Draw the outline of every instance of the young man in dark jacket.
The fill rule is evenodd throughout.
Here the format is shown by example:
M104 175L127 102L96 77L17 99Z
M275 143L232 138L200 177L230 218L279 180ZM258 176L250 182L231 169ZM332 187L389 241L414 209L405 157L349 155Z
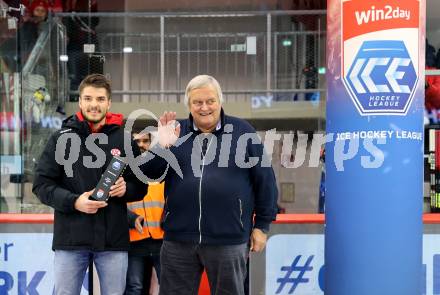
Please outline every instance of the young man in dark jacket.
M54 269L55 277L55 294L80 294L81 288L85 273L90 261L93 260L99 274L101 294L124 294L127 267L127 254L129 243L126 202L141 199L146 186L134 176L129 167L110 189L108 201L97 201L89 199L113 155L124 156L124 131L121 127L123 120L122 115L109 112L111 90L110 83L103 75L93 74L85 78L80 85L79 112L64 121L61 129L51 136L36 167L33 191L42 202L54 208L55 212L53 246L55 253ZM139 156L139 150L136 144L132 144L133 152Z
M277 191L275 176L270 163L264 154L263 147L254 129L249 123L241 119L225 115L222 109L222 93L218 83L212 76L203 75L192 78L186 89L185 102L190 112L189 119L180 122L180 126L174 127L175 113L166 113L160 118L159 135L159 144L149 150L158 155L164 155L170 151L178 161L178 169L168 169L164 178L166 203L163 227L165 232L164 241L161 251L161 279L160 294L166 295L170 294L191 295L197 293L202 271L206 269L212 294L229 294L242 295L249 250L258 252L264 249L270 223L276 217ZM147 163L145 172L148 177L156 179L161 177L167 167L166 157L156 157Z

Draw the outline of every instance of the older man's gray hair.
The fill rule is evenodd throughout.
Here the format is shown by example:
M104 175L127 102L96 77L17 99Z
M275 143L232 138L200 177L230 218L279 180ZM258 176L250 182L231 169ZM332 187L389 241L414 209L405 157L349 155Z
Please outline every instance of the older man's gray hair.
M189 92L190 92L195 89L198 89L210 86L212 86L216 92L219 99L220 106L221 105L223 104L223 96L222 91L220 85L217 80L213 77L208 75L198 75L193 78L188 84L186 88L184 100L185 105L189 108Z

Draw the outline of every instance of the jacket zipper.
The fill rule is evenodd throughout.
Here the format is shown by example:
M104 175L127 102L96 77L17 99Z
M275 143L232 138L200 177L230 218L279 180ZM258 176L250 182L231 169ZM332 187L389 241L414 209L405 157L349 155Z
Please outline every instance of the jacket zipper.
M242 219L243 210L242 207L242 201L239 197L238 199L239 203L240 215L240 223L243 230L244 228L244 227Z
M206 155L209 149L210 145L212 141L212 138L211 138L206 149L205 155L203 155L203 150L199 139L199 143L198 141L200 147L203 159L202 162L202 166L200 179L199 184L199 225L199 243L200 245L202 240L201 227L202 207L202 202L201 204L202 198L202 184L203 178L204 166Z
M170 212L168 212L170 211L166 212L165 217L163 219L163 224L165 222Z

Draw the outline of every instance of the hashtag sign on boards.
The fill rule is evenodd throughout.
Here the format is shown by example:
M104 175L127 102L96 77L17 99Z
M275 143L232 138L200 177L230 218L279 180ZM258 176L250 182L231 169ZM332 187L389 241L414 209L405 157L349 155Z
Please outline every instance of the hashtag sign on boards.
M284 277L278 278L277 281L279 284L276 294L281 293L284 288L287 284L292 284L288 294L293 294L295 290L300 283L305 283L309 282L309 278L303 278L307 271L310 271L314 269L310 265L315 255L310 255L306 262L303 266L298 266L298 264L302 256L303 255L297 255L294 260L290 266L282 266L280 270L286 272ZM298 275L295 277L291 277L293 272L298 272Z

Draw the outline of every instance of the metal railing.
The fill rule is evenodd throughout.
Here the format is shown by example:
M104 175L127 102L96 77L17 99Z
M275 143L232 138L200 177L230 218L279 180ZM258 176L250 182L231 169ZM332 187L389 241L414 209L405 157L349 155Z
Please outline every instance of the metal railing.
M128 102L144 102L155 100L165 102L177 100L167 94L173 91L182 91L191 77L202 73L211 74L219 80L225 93L232 92L234 96L225 95L226 100L238 100L251 101L251 96L236 97L236 91L262 93L279 97L277 93L292 92L292 100L310 100L308 93L323 91L325 87L323 76L318 73L318 68L324 68L325 61L323 44L325 44L325 10L315 11L253 11L237 12L125 13L61 13L57 14L65 23L71 18L82 18L84 23L92 23L90 19L99 20L99 24L93 27L96 33L95 49L88 54L99 54L105 56L104 73L111 78L115 95L113 99ZM78 56L84 52L70 51L69 56L69 63L88 62ZM82 67L91 67L85 63ZM151 97L152 92L158 96ZM73 87L72 92L77 90Z

